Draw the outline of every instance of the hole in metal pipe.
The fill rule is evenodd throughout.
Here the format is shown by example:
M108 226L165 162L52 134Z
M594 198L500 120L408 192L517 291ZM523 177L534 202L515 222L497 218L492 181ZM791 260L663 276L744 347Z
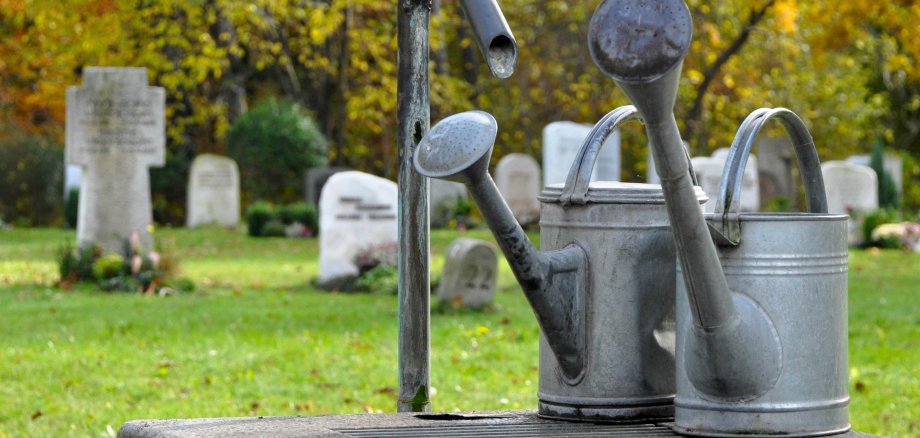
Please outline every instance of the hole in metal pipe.
M488 63L491 70L496 77L503 79L510 77L513 73L517 57L517 52L515 42L509 37L505 35L497 35L490 43L488 51Z

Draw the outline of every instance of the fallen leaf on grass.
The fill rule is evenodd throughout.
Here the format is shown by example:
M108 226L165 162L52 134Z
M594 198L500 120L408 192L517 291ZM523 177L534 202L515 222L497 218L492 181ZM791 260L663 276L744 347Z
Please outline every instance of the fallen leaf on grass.
M41 410L37 410L31 415L31 419L34 420L35 420L44 415L42 411Z

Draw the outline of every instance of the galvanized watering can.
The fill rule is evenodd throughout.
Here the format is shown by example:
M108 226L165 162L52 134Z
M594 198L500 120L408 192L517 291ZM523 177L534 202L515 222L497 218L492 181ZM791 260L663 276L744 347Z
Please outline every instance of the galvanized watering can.
M548 186L541 195L541 252L533 247L498 192L487 170L498 126L488 113L473 111L453 115L436 124L418 146L414 158L415 168L423 175L463 182L468 188L495 237L533 309L541 329L539 385L539 414L545 417L594 421L630 421L672 417L675 386L673 313L676 277L676 256L660 185L589 181L599 149L610 132L620 124L636 116L636 109L630 106L612 111L597 123L578 153L565 184ZM696 191L697 209L706 199L702 191Z
M678 304L677 396L675 400L675 428L682 433L723 436L781 435L792 436L826 435L848 430L846 299L846 215L828 215L823 183L812 139L797 116L784 109L756 111L741 127L723 176L719 210L707 220L699 207L673 111L681 65L690 41L692 22L686 6L681 0L605 0L596 10L589 29L589 47L596 64L614 80L636 106L644 120L661 181L682 271ZM787 214L737 214L739 182L753 140L762 125L776 115L792 136L807 193L809 213ZM708 226L713 226L715 239L730 246L715 247Z

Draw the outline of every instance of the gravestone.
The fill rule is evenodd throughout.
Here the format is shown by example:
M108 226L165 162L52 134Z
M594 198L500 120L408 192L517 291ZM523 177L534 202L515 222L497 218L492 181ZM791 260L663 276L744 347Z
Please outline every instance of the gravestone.
M698 180L698 184L709 198L704 206L704 212L710 213L714 211L718 199L720 183L724 166L724 161L716 158L703 156L704 157L695 157L691 159L691 164Z
M878 208L878 181L876 172L870 167L843 161L826 161L821 167L827 196L828 208L828 213L842 213L851 215L848 224L848 241L850 245L859 245L863 240L858 218L861 214Z
M149 230L152 225L152 218L149 168L165 165L165 93L162 87L148 87L146 68L86 67L84 71L83 87L70 86L67 91L66 126L66 163L82 166L77 235L78 245L96 243L109 252L121 251L123 242L135 231L139 234L142 245L147 248L153 247Z
M544 166L543 183L544 187L551 184L564 183L575 158L593 126L564 121L550 123L543 129L543 160ZM620 133L617 128L608 136L598 155L591 180L619 181L621 164L620 157Z
M323 188L319 202L320 228L319 286L329 287L344 279L355 277L360 273L355 258L363 251L397 242L397 185L389 180L357 171L346 171L333 174Z
M883 167L886 173L890 174L896 189L899 195L903 195L903 160L898 155L883 154ZM871 155L865 154L867 155L856 155L848 157L846 161L851 163L870 167L871 159Z
M81 173L81 167L77 165L65 165L64 188L64 199L67 199L72 188L73 189L80 189Z
M740 211L747 212L760 211L760 189L757 157L753 154L749 154L745 168L742 181L740 204L739 205ZM712 158L721 160L724 165L728 157L729 148L721 148L712 153Z
M240 181L239 170L236 162L229 158L211 154L201 154L196 157L192 163L188 183L187 208L187 217L186 226L191 227L210 224L217 224L227 227L236 227L240 219Z
M541 190L539 164L531 157L525 154L513 153L502 158L496 166L495 177L496 186L515 217L522 225L538 220L540 213L540 204L537 198Z
M337 173L349 170L347 167L339 167L320 166L307 169L304 173L305 201L313 204L318 205L321 193L323 187L331 176Z
M829 213L867 212L878 208L877 186L878 182L876 173L870 167L842 161L827 161L821 165L827 194Z
M458 238L452 242L446 251L445 260L441 281L437 290L437 295L441 301L459 307L481 307L491 302L494 296L496 286L497 266L497 252L493 245L485 241L469 238Z
M793 175L793 168L796 158L793 145L788 137L763 137L756 142L758 175L760 184L760 199L766 202L773 198L782 196L795 203L797 196L795 189Z
M467 200L468 196L466 188L463 184L455 182L434 178L429 178L429 194L430 222L432 227L446 227L451 219L455 217L455 208L459 200Z

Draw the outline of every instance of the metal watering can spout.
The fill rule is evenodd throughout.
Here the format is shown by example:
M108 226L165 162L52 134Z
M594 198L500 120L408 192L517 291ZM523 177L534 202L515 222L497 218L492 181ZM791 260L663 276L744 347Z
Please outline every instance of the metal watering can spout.
M605 0L596 10L590 22L588 40L591 56L602 71L613 79L637 108L643 119L661 183L692 312L693 325L686 370L698 390L720 399L743 399L761 394L772 386L781 370L781 351L771 319L752 300L730 291L694 190L687 158L673 113L681 66L691 41L692 21L686 4L680 0Z
M492 149L497 133L497 123L490 114L480 111L469 111L450 116L437 123L419 143L414 156L414 167L424 176L460 182L466 185L509 263L531 306L567 382L575 384L584 376L586 361L585 295L588 284L587 278L588 264L585 250L574 244L557 251L541 252L534 247L514 217L487 171Z

